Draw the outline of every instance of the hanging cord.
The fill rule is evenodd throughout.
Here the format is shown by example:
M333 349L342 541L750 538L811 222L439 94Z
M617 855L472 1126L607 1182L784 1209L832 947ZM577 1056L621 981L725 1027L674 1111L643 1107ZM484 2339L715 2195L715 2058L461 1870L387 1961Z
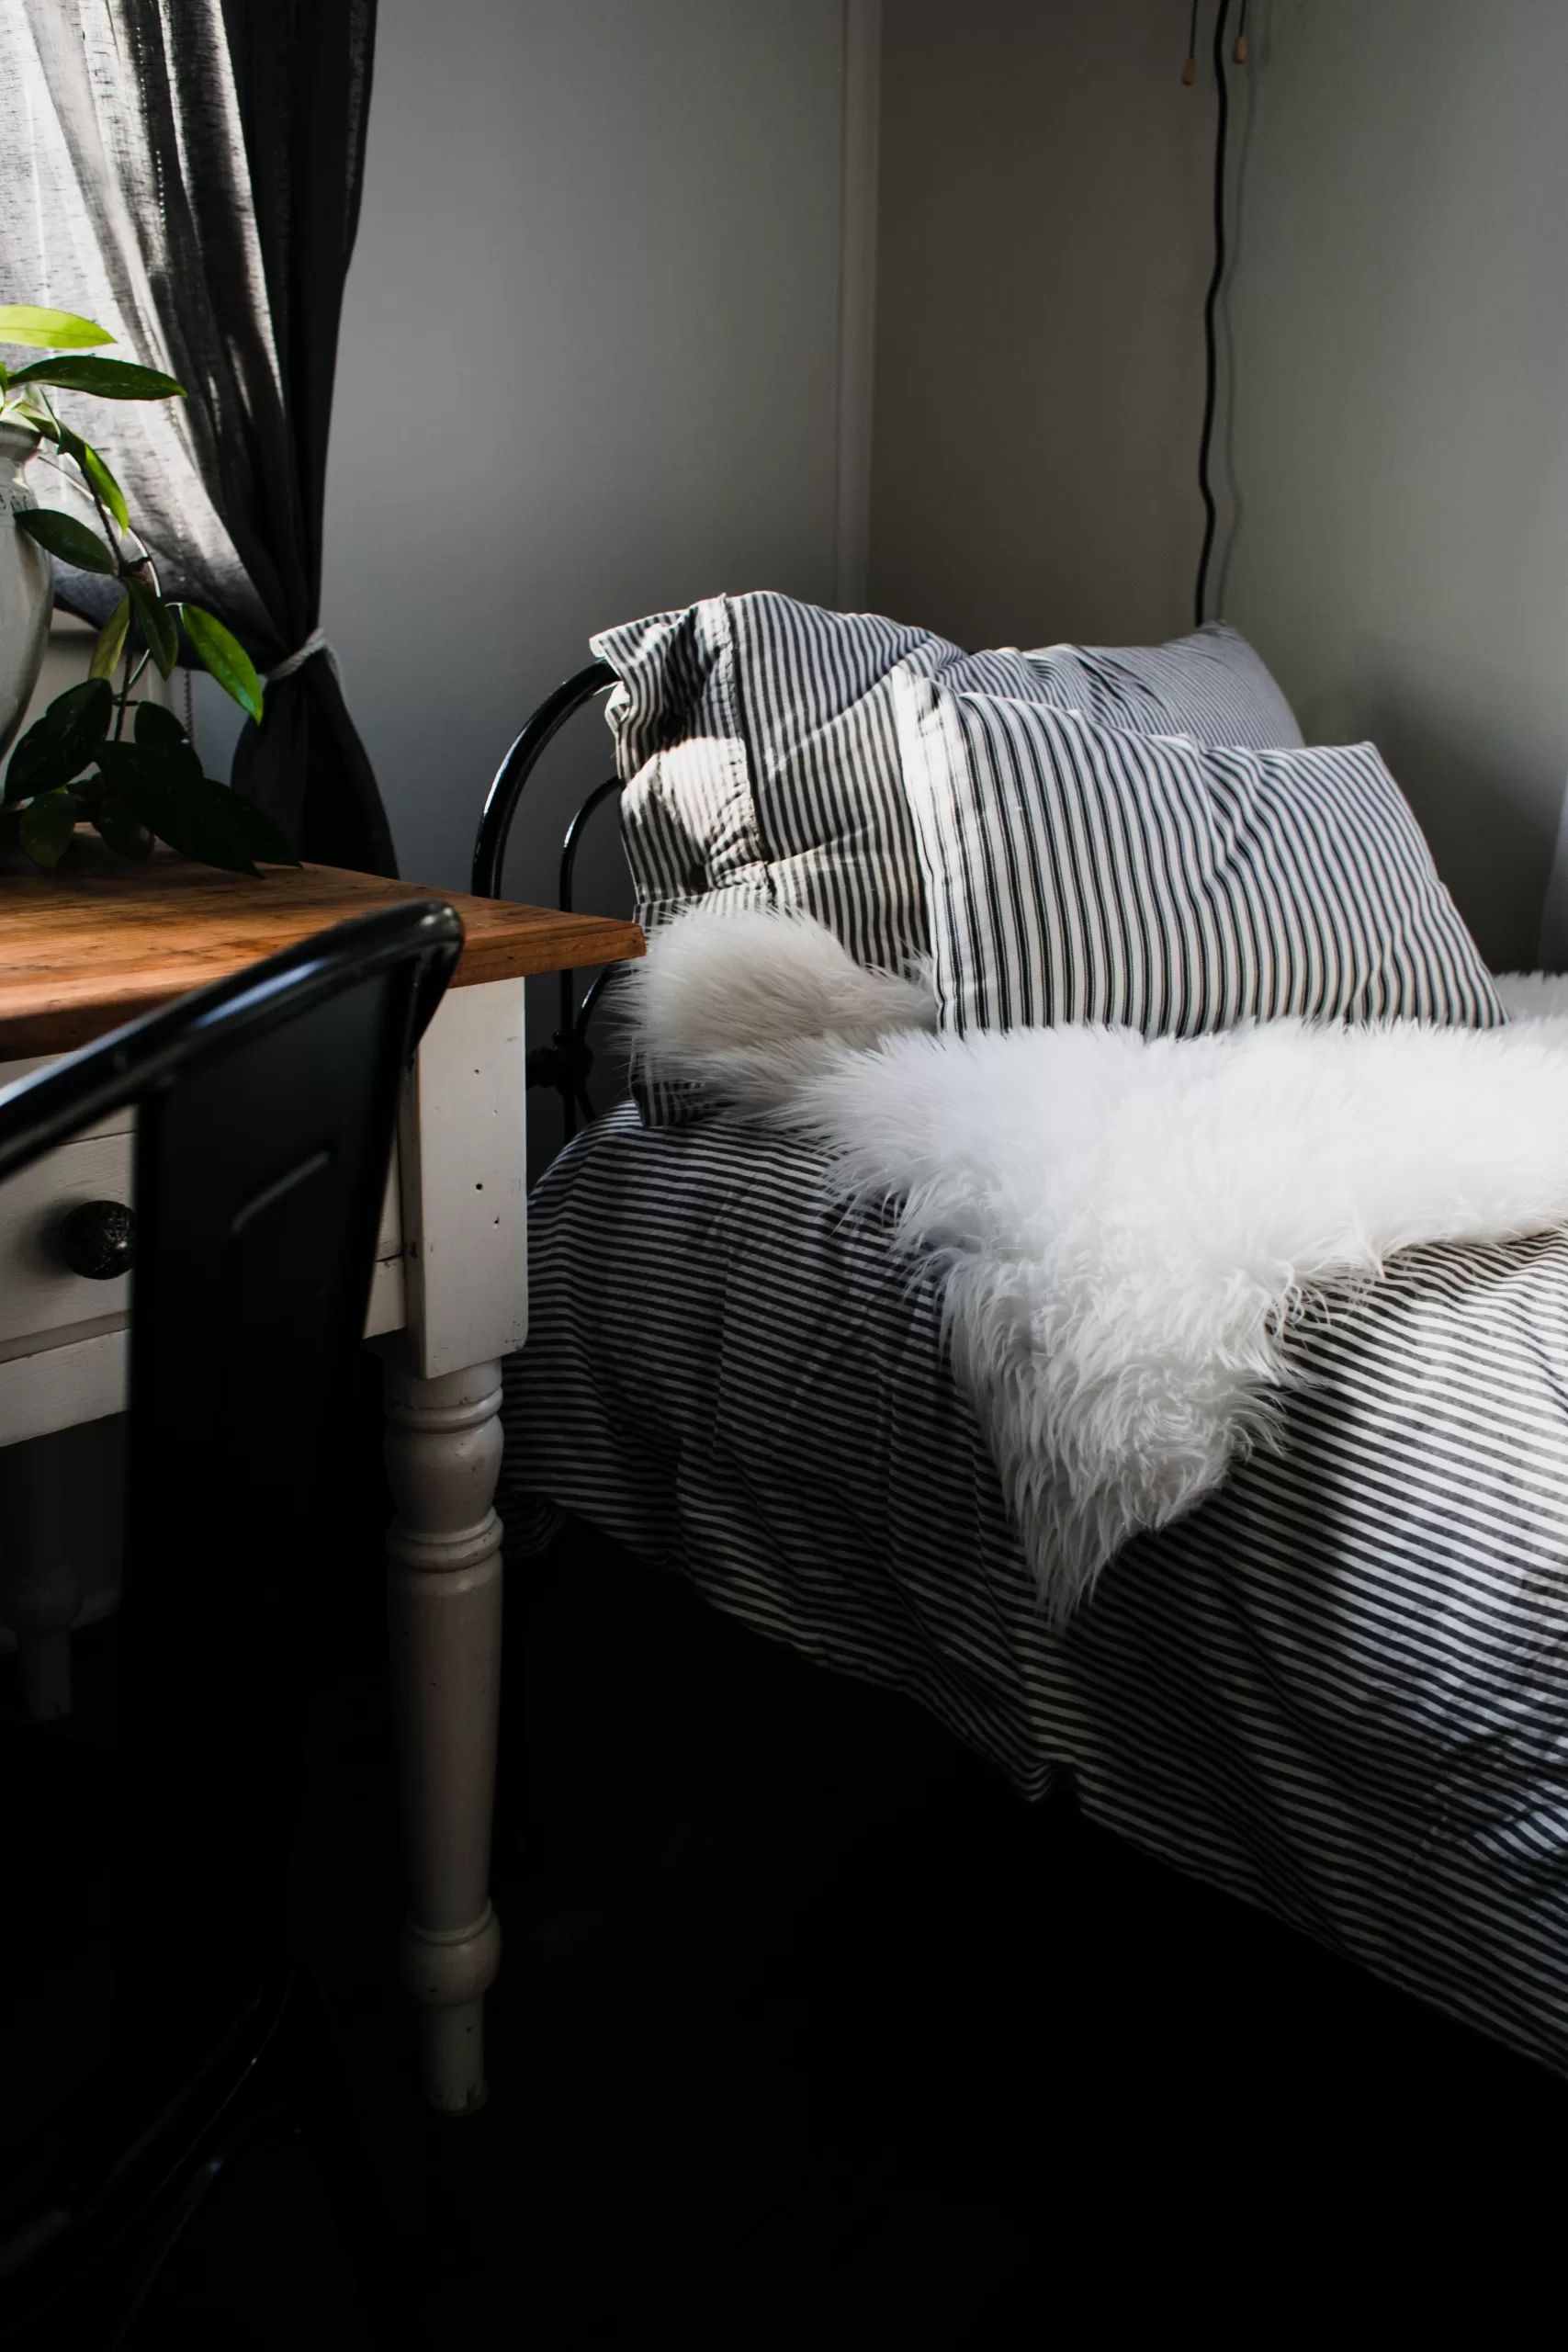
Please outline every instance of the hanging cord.
M1234 62L1238 64L1245 64L1249 57L1246 31L1248 0L1241 0L1237 37L1232 54Z
M1188 50L1181 78L1184 85L1190 87L1194 85L1196 77L1196 53L1198 6L1198 0L1191 0Z
M1226 265L1225 181L1228 100L1224 40L1231 0L1219 0L1215 20L1213 56L1217 101L1213 196L1213 263L1204 304L1205 392L1198 470L1199 486L1205 512L1205 525L1196 579L1194 601L1195 628L1204 624L1209 571L1217 526L1217 510L1211 481L1211 454L1217 400L1216 311Z

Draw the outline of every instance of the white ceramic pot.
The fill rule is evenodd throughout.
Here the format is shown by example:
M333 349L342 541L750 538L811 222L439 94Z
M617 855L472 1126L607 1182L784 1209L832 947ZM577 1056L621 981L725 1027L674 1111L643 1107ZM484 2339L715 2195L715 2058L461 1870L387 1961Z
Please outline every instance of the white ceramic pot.
M53 582L51 559L15 526L15 514L39 503L21 471L38 446L36 435L10 425L0 425L0 759L7 752L28 706L42 662L52 605Z

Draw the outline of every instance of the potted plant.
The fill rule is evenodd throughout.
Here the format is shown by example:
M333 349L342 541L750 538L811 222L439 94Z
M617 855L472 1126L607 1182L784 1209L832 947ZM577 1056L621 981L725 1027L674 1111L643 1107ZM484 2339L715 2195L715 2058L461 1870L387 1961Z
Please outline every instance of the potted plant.
M45 552L17 524L16 517L35 503L33 493L22 477L22 469L39 446L35 431L0 417L0 759L5 755L21 722L43 658L51 608L51 563Z
M167 679L180 659L181 642L254 720L263 716L263 689L254 666L231 631L201 607L164 598L152 554L133 530L123 492L101 453L61 418L53 402L62 390L126 401L185 397L179 382L158 370L95 356L112 337L85 318L35 306L0 306L0 346L42 349L49 356L10 369L0 364L0 467L12 528L0 550L0 752L18 720L38 673L51 598L51 557L118 582L120 591L95 642L86 679L57 696L13 750L0 798L0 847L17 844L38 866L55 867L85 821L120 856L146 857L157 839L186 856L225 869L254 875L257 861L299 864L274 820L226 786L206 776L186 731L171 710L133 695L150 662ZM29 458L53 466L91 501L96 529L65 509L37 504L19 479L19 465Z

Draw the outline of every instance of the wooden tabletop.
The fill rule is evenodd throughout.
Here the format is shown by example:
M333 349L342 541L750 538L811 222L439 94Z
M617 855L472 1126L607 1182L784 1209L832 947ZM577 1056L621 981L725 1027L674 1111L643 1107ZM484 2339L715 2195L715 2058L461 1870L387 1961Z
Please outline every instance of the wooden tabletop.
M339 922L389 903L421 898L443 898L457 910L465 928L465 948L455 983L457 987L633 958L644 953L642 932L631 922L557 911L423 888L328 867L268 868L257 878L223 873L160 853L144 864L120 860L85 838L75 845L64 875L0 867L0 1061L69 1050L153 1007Z

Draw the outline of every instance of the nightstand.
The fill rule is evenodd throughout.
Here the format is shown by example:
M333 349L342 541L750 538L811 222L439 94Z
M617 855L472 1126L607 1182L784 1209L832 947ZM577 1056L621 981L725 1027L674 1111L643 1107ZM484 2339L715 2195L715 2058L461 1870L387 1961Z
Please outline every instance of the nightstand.
M398 1511L389 1536L391 1666L411 1902L403 1939L403 1978L423 2009L425 2090L434 2107L460 2114L483 2100L482 1994L495 1973L501 1939L487 1894L499 1701L502 1529L491 1504L502 1453L500 1360L524 1343L526 1323L524 983L526 977L641 956L643 938L634 923L517 906L312 866L245 878L158 855L138 867L82 842L69 876L0 875L0 1084L175 997L321 930L393 899L442 896L461 914L467 939L460 968L422 1045L408 1084L381 1227L367 1336L384 1353L388 1464ZM81 1136L0 1191L0 1444L12 1532L3 1610L23 1647L31 1702L43 1713L69 1704L69 1632L82 1601L62 1536L54 1448L31 1442L125 1408L130 1283L121 1228L99 1211L60 1231L73 1206L130 1202L131 1136L129 1114Z

